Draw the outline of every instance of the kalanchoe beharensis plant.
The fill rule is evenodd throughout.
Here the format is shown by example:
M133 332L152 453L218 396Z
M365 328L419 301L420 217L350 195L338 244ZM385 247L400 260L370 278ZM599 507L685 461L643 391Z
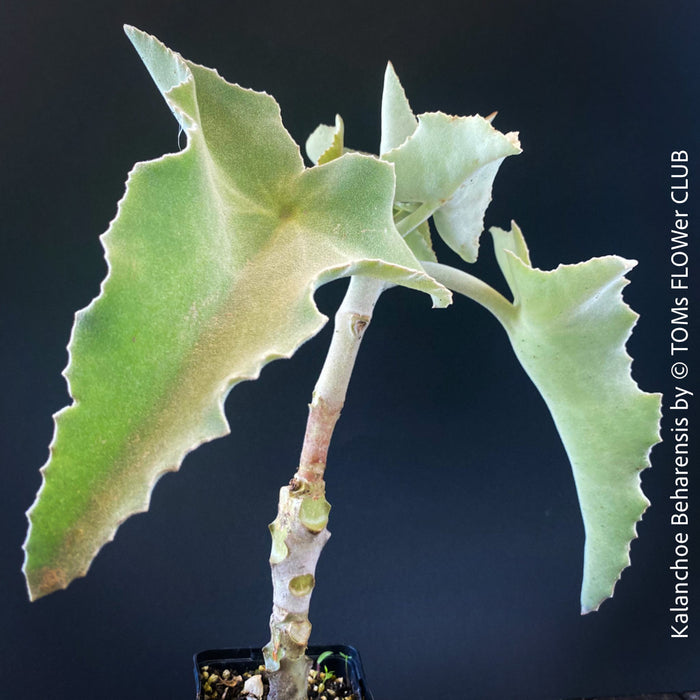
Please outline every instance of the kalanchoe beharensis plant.
M129 26L126 31L187 137L185 149L133 167L117 214L103 238L109 270L99 296L76 316L65 374L74 403L56 414L56 430L40 493L31 509L24 570L33 600L63 587L86 573L95 555L127 517L147 509L152 488L164 472L176 470L188 451L229 431L222 406L228 393L240 381L255 378L269 361L290 356L327 321L313 303L315 288L336 278L352 278L335 318L335 333L312 399L299 466L289 484L281 489L278 515L270 527L274 599L270 624L271 638L264 650L273 699L305 698L308 663L305 652L311 628L308 611L317 559L328 537L324 474L329 441L343 404L355 357L379 296L388 288L399 284L429 294L438 308L449 304L453 293L466 295L493 313L506 331L516 355L548 405L571 461L586 532L581 611L593 611L610 595L629 558L629 545L648 502L640 490L640 471L648 466L650 449L659 439L660 395L643 393L632 379L625 344L637 317L621 299L626 274L635 263L612 255L544 271L534 268L520 228L491 229L496 258L512 295L512 302L470 273L439 263L431 245L430 217L438 234L467 264L475 261L494 178L502 160L521 151L516 133L502 134L481 116L455 117L438 112L414 116L391 64L385 73L379 158L345 148L342 120L316 128L305 146L314 166L306 169L299 148L284 127L274 98L227 83L214 71L187 61L152 37Z

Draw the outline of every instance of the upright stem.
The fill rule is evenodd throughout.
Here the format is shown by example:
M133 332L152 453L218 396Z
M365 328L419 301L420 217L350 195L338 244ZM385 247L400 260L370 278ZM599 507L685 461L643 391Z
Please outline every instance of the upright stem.
M352 277L345 297L336 314L334 333L326 359L313 394L299 466L290 483L281 489L277 517L270 527L272 546L270 560L273 584L273 608L270 621L271 639L263 650L270 679L270 700L305 700L307 696L307 679L311 661L305 655L311 628L308 616L310 600L315 582L315 569L320 552L330 536L326 526L330 507L325 498L325 483L323 479L330 440L345 400L347 389L361 340L372 316L374 306L384 288L382 281L366 277Z

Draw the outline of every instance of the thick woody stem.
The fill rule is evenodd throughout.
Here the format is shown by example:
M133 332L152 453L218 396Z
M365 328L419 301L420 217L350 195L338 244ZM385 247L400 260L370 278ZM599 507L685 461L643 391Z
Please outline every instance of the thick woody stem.
M311 628L308 615L311 596L315 582L315 568L322 549L330 536L326 526L330 507L325 498L325 483L323 479L330 440L343 405L356 356L365 330L371 319L374 306L384 287L382 281L363 277L353 277L343 302L336 313L334 335L310 405L306 431L298 470L289 484L281 489L277 517L270 527L272 546L270 560L273 584L273 609L270 621L271 639L263 650L270 681L269 700L306 700L308 674L311 662L305 655Z

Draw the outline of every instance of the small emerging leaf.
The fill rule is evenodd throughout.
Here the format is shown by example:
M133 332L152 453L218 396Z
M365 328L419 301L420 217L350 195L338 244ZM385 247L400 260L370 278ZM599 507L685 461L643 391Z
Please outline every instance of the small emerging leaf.
M521 153L516 133L502 134L481 116L454 117L441 113L427 113L419 116L419 124L414 133L401 145L381 157L396 165L396 198L398 202L428 204L435 207L434 221L438 232L445 242L467 262L474 262L478 255L479 238L483 229L483 217L491 198L492 185L499 166L506 156Z
M344 124L340 115L336 115L334 126L320 124L308 138L305 145L307 154L311 161L316 164L321 165L331 161L343 155L344 137Z
M448 304L450 294L427 276L396 230L392 218L394 176L390 165L368 156L350 154L305 171L300 151L282 124L277 103L270 96L227 83L214 71L186 61L149 35L128 27L128 34L189 139L185 150L133 168L116 216L103 238L109 272L98 298L76 315L66 376L74 403L55 415L56 428L42 486L31 511L24 570L32 599L65 587L76 577L84 575L96 554L128 516L147 509L152 488L163 473L177 469L186 452L229 431L222 405L230 389L240 381L256 378L264 365L274 359L289 356L328 320L316 309L312 293L321 283L352 274L367 274L432 293L438 305Z
M575 265L562 265L550 272L533 269L521 231L514 224L512 231L492 230L498 262L514 297L515 319L505 325L516 355L546 401L572 464L586 535L581 603L583 613L594 610L611 595L622 570L629 565L630 541L636 537L636 526L648 504L640 488L640 471L649 466L650 448L659 441L660 395L642 392L631 376L631 360L624 347L638 316L623 302L621 291L627 282L624 276L636 263L614 256L597 258Z
M320 666L325 660L333 655L333 651L324 651L324 652L320 654L316 660L317 667L321 667Z

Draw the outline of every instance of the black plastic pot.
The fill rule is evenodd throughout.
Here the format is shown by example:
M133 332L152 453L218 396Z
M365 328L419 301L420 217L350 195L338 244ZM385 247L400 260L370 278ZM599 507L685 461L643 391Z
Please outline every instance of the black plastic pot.
M322 665L340 676L347 677L353 691L360 700L373 700L373 696L366 686L363 669L359 654L354 647L342 645L329 645L327 646L312 646L308 648L307 655L315 661L323 653L329 651L333 654L324 659ZM202 651L194 656L194 670L196 690L196 699L201 700L203 696L200 679L200 672L203 666L208 666L210 670L222 670L226 668L242 672L254 669L264 663L262 653L259 648L232 648L226 649ZM346 660L341 654L350 657Z

